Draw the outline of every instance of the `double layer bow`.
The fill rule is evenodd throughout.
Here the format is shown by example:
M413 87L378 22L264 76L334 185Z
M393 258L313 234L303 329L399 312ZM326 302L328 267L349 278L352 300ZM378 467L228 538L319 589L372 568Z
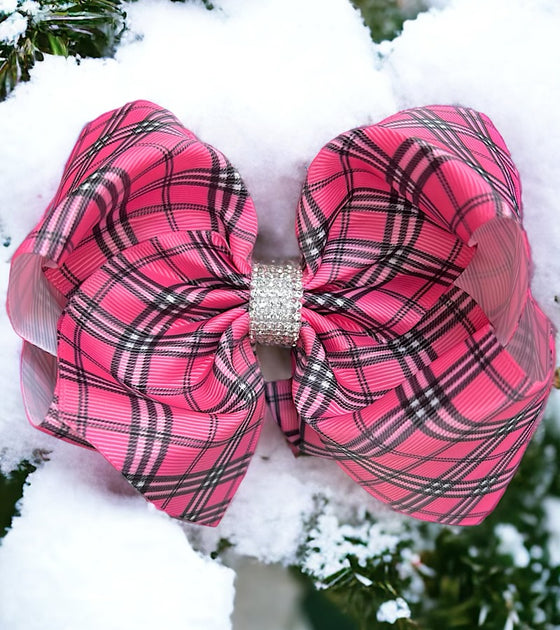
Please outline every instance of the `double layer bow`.
M301 252L292 349L292 380L265 385L255 353L255 303L274 317L275 279L256 288L251 258L258 228L254 206L239 173L218 150L200 141L167 110L142 100L103 115L84 128L66 166L59 189L40 222L20 246L12 262L8 302L12 324L25 341L22 356L22 386L27 413L34 426L64 439L97 450L155 505L171 515L209 525L218 524L246 471L260 433L266 401L292 446L304 453L331 458L370 493L399 511L423 519L454 524L477 524L491 511L503 493L540 418L552 382L553 330L531 297L528 284L529 250L521 224L519 178L502 139L486 116L466 108L437 106L402 111L378 124L343 133L326 145L310 165L297 210L297 236Z

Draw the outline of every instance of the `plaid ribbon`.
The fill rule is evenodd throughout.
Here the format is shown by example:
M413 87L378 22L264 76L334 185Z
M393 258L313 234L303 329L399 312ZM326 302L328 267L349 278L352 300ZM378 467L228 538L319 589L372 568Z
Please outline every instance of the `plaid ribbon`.
M219 151L195 138L169 111L141 100L99 117L84 128L67 163L59 189L39 223L20 246L12 262L7 308L16 331L23 337L22 384L27 415L37 428L79 445L96 449L155 505L170 515L212 526L218 523L246 472L260 432L266 402L294 450L331 459L374 496L399 511L426 520L465 525L478 523L493 509L511 479L541 416L553 380L553 329L529 294L529 250L521 224L520 180L502 139L486 116L462 107L432 106L403 111L375 125L346 132L326 145L310 165L297 212L297 231L303 266L302 328L292 355L293 379L265 385L250 339L248 310L252 252L258 228L253 203L239 174Z

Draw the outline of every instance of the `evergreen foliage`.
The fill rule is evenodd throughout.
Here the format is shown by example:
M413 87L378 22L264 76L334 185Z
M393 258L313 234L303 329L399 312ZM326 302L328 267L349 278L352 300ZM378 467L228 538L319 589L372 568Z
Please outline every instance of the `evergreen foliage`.
M11 22L14 26L10 35L0 39L0 100L4 99L19 81L29 80L29 74L36 61L41 61L46 54L80 57L101 57L113 55L125 27L126 14L123 9L121 0L77 0L70 2L63 0L17 0L17 8L9 14L0 13L0 28Z
M14 516L18 515L17 504L22 495L24 486L28 475L36 469L34 465L24 460L9 476L0 475L0 538L6 534L10 527Z
M405 20L416 17L419 12L425 9L424 3L420 0L352 0L353 4L360 10L366 24L370 30L373 40L379 42L392 39L398 35L401 31Z

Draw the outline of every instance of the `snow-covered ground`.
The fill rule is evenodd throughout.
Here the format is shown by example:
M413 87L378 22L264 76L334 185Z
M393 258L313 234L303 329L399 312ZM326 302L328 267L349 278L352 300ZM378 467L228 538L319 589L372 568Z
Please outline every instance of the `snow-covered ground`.
M506 140L522 176L526 226L534 255L533 290L543 309L560 329L560 259L560 118L556 112L560 97L560 3L556 0L437 0L432 10L405 24L403 34L391 43L373 44L360 16L346 0L216 0L213 12L197 2L182 4L161 0L142 0L128 7L130 30L115 59L81 61L51 57L34 67L31 82L20 85L0 107L0 240L2 257L0 291L5 295L10 255L38 219L55 190L66 158L82 126L100 113L134 99L146 98L170 109L202 139L223 151L243 175L255 202L259 219L260 247L279 256L297 253L293 226L295 207L307 165L324 143L346 129L376 121L406 106L436 103L461 103L488 113ZM229 629L234 593L234 572L205 555L224 537L232 541L237 553L269 562L293 562L305 521L319 509L318 497L326 497L339 518L367 509L396 521L330 463L305 457L296 461L272 424L266 427L253 462L233 504L218 528L184 527L151 509L100 456L62 443L30 428L23 414L18 385L18 342L2 311L0 359L0 469L6 473L37 449L50 451L49 460L32 475L22 502L22 513L0 547L0 627L7 630L93 630L173 628L184 630Z

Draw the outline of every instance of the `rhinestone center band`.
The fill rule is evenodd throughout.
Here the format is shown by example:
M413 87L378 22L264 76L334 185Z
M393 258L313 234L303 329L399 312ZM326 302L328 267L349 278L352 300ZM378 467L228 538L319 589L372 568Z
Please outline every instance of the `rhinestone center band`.
M250 338L252 343L290 347L295 346L299 335L301 325L302 275L300 267L295 263L274 263L269 264L259 263L253 263L250 293L249 307L250 327Z

